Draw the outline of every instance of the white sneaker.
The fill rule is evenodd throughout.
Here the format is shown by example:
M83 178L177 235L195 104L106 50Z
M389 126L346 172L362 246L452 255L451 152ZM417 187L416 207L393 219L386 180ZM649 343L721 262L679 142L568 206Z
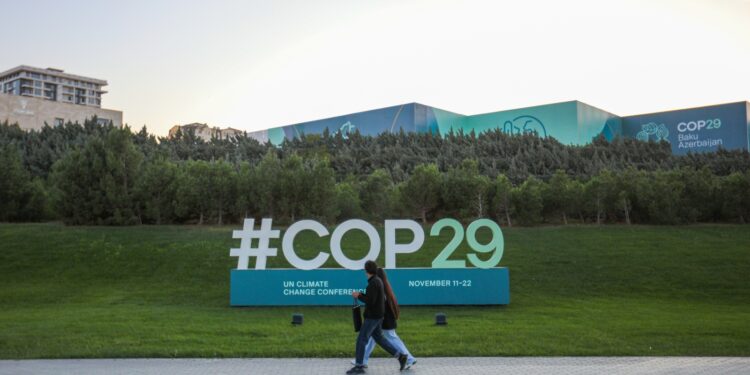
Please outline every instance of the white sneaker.
M405 370L408 369L417 363L417 360L415 359L412 361L408 361L405 367Z

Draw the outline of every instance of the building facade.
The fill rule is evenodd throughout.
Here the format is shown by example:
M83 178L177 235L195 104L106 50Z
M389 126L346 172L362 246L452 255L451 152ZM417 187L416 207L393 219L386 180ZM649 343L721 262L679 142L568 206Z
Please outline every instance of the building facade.
M579 101L564 102L467 116L416 103L407 104L351 114L248 133L252 137L261 142L269 141L276 145L304 134L320 134L326 131L334 135L340 133L345 138L355 130L364 135L374 135L401 131L438 134L444 136L451 132L476 133L497 130L510 134L534 133L543 137L552 137L567 145L585 145L600 135L611 141L619 137L640 139L646 141L665 141L670 143L674 154L715 151L720 148L750 150L750 102L741 102L641 115L622 117Z
M95 116L101 124L112 122L116 126L122 126L122 111L101 109L102 95L107 92L103 89L108 81L66 73L62 70L53 68L43 69L23 65L0 73L0 121L7 121L11 123L18 123L21 128L27 130L39 130L46 124L50 126L58 126L67 122L81 122Z
M63 70L52 68L43 69L22 65L0 73L0 84L1 92L10 95L17 95L73 104L96 107L101 107L101 96L107 92L103 90L108 81L65 73Z
M750 102L737 102L725 104L623 117L623 127L622 136L647 141L666 141L670 143L674 154L686 154L690 152L699 152L714 151L720 148L731 150L741 149L750 150Z
M206 141L213 139L211 138L225 139L236 136L240 136L244 134L244 131L238 129L228 128L211 127L204 123L191 123L184 125L176 125L169 129L168 137L172 138L176 137L178 133L192 132L196 136Z

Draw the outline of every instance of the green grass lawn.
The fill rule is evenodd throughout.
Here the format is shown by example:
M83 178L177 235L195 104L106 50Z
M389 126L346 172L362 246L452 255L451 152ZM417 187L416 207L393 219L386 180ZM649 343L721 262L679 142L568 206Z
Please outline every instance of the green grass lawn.
M0 358L176 357L353 357L354 338L349 307L229 308L229 269L236 267L236 258L229 257L229 248L240 244L230 236L234 227L157 226L130 227L67 227L56 224L1 224L0 229ZM510 267L511 304L503 307L403 307L398 333L416 356L573 355L639 355L750 356L750 226L721 225L672 227L580 226L505 229L505 254L500 265ZM448 230L442 238L428 238L424 248L416 254L399 256L399 266L428 266L449 238ZM326 240L301 235L296 244L298 251L327 248ZM345 236L344 246L359 247L348 255L365 252L364 236L353 234ZM295 327L289 324L293 312L305 313L305 325ZM436 312L446 312L449 324L439 327L432 324ZM269 267L288 267L281 255L269 261ZM467 251L465 244L453 256L460 257ZM336 267L332 259L325 267Z

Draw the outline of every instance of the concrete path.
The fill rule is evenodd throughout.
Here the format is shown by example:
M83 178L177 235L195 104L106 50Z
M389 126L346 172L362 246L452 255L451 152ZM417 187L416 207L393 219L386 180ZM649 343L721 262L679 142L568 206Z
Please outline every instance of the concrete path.
M724 357L492 357L462 358L421 358L413 368L401 374L405 375L430 374L461 375L498 374L750 374L750 358ZM344 374L350 367L347 359L292 359L106 359L72 360L0 360L0 375L105 374L131 374L144 375L193 374L228 375L251 374L298 374L302 375L333 374ZM367 374L399 374L397 361L393 359L376 358L371 360Z

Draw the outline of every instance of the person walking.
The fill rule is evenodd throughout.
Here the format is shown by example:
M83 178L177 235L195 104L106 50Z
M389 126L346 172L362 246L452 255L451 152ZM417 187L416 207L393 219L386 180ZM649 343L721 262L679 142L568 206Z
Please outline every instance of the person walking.
M397 299L385 272L384 268L378 268L377 275L383 282L386 300L384 315L382 326L383 335L388 341L402 353L407 355L407 362L405 368L406 370L417 363L416 359L408 350L405 345L396 332L397 322L400 316L400 311ZM365 353L362 365L367 368L369 358L375 346L375 342L371 337L365 349ZM351 362L356 365L356 359Z
M346 374L361 374L365 373L363 361L366 347L371 338L386 351L398 360L401 371L405 368L408 356L395 347L383 336L382 327L382 323L384 318L386 297L383 282L377 275L378 267L376 263L370 260L365 263L364 269L368 279L368 284L364 293L353 291L352 296L365 303L364 319L356 342L356 357L354 367L347 371Z

